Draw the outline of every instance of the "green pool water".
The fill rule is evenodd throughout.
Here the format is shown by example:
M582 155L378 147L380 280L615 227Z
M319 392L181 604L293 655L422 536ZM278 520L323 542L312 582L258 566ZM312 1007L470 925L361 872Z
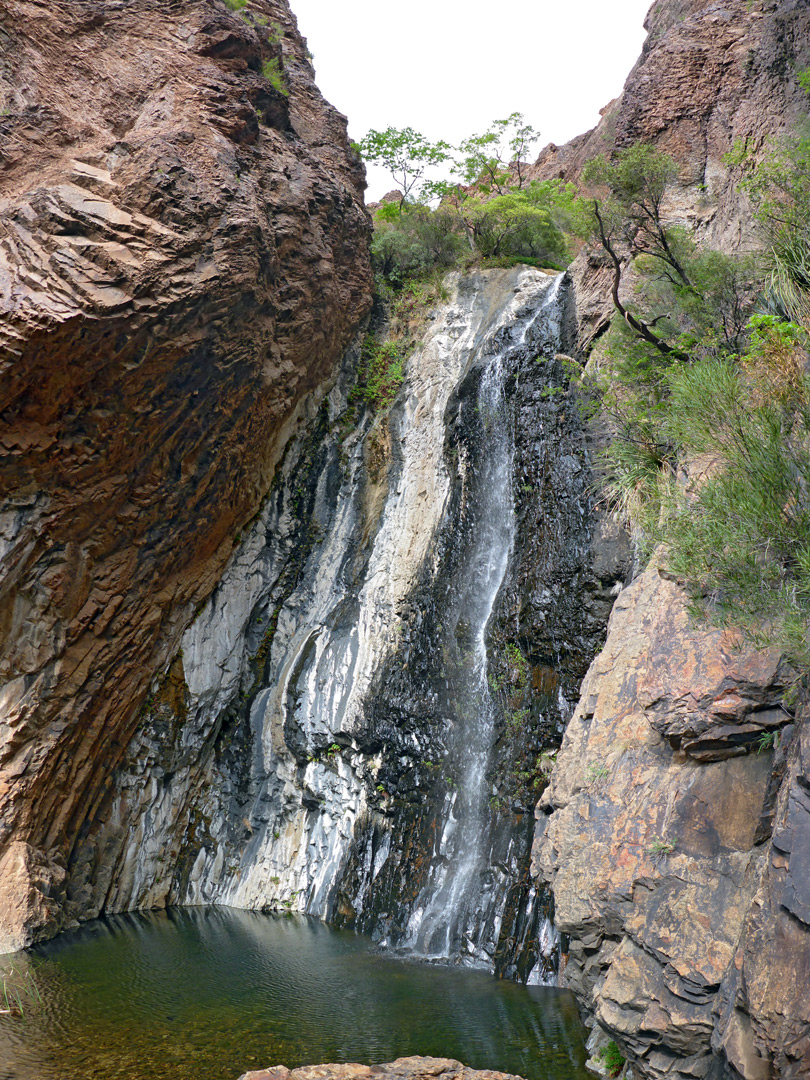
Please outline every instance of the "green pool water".
M16 964L30 966L43 1000L27 1009L23 1019L0 1016L0 1080L234 1080L244 1071L274 1064L298 1065L322 1062L381 1062L412 1054L453 1057L473 1066L517 1073L531 1080L586 1080L583 1032L572 997L567 992L500 981L482 972L410 962L380 952L366 936L332 929L315 920L211 908L118 917L90 924L27 953Z

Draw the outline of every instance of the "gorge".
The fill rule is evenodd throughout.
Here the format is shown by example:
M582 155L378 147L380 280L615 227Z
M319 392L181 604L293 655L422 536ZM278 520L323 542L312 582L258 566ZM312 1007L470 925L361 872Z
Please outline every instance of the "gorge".
M687 591L654 560L645 570L626 532L594 498L593 456L600 438L571 383L598 354L611 313L610 266L587 246L564 273L521 265L453 271L421 313L422 328L389 405L366 391L369 350L388 330L373 289L362 169L341 118L318 94L305 43L284 0L252 0L253 20L216 1L8 0L1 10L3 203L0 207L3 492L0 603L0 950L18 950L100 915L200 905L307 914L366 933L393 954L452 961L532 985L557 982L574 990L598 1046L615 1039L637 1077L786 1078L810 1076L810 811L805 704L787 693L794 677L782 655L689 620ZM760 146L808 112L794 71L810 62L810 10L798 0L655 0L644 54L595 132L540 154L531 175L576 180L594 154L646 140L673 156L680 169L668 213L729 252L753 243L747 205L724 155L742 138Z

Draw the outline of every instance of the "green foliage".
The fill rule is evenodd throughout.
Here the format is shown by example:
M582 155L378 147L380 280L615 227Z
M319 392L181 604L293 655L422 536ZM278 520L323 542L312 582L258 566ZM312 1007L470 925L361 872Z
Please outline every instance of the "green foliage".
M565 265L571 256L569 241L563 227L578 214L572 186L554 182L533 183L524 189L486 199L446 200L435 209L423 204L386 202L376 211L372 253L376 270L387 284L398 290L409 280L423 276L436 268L445 269L462 264L466 252L488 260L487 265L512 265L523 260L542 267Z
M540 133L526 123L522 113L515 112L505 119L494 121L483 134L469 136L459 144L454 161L454 175L456 183L466 186L475 185L482 194L496 193L502 195L515 188L520 189L524 186L527 160L530 149L539 139Z
M450 145L442 141L432 143L411 127L399 129L390 126L384 131L370 130L360 142L354 145L366 160L388 169L395 183L402 193L400 206L405 204L428 168L437 166L448 160Z
M610 775L610 770L606 763L600 762L593 762L588 765L585 770L585 781L588 787L594 791L599 790Z
M454 216L443 207L433 211L428 206L409 204L398 205L389 202L381 205L375 216L375 226L371 249L375 268L387 283L395 288L400 288L410 279L422 276L435 268L448 268L456 264L465 244Z
M284 77L281 62L278 58L273 58L262 61L262 74L270 83L275 90L283 95L288 96L289 92Z
M600 1052L599 1058L606 1069L610 1077L618 1077L626 1063L626 1059L615 1042L611 1040Z
M455 149L443 140L433 143L411 128L372 130L353 148L368 161L388 168L401 194L398 202L387 202L376 211L372 250L377 270L386 283L397 290L405 281L429 272L431 268L457 266L470 258L497 260L496 265L511 265L520 260L536 265L562 267L572 256L569 234L584 232L584 213L573 185L557 180L528 182L527 156L540 135L516 112L506 118L494 121L483 134L467 137ZM428 178L429 171L445 165L450 170L452 179Z
M797 81L804 91L810 94L810 67L798 73Z
M764 731L760 736L756 744L756 752L759 754L772 750L775 745L778 732L774 731Z
M778 643L800 670L810 670L808 631L810 624L810 380L805 372L808 340L802 328L765 315L753 320L750 350L739 360L703 361L670 373L671 406L665 425L683 460L707 463L702 477L689 487L671 477L662 487L660 523L656 537L665 544L667 568L689 581L696 610L720 625L740 626L756 644Z
M226 7L233 11L242 11L247 5L248 0L224 0Z
M678 842L666 840L655 837L648 848L648 853L655 857L659 857L673 853Z
M608 237L626 244L632 257L641 253L658 260L677 277L683 277L677 250L673 249L670 236L664 224L663 205L668 188L677 175L677 167L673 159L649 145L638 143L610 158L602 154L588 162L583 172L583 183L605 194L599 199L604 228ZM596 222L591 217L591 229L595 231Z
M567 261L568 248L564 234L554 223L549 209L538 204L522 191L512 191L483 201L477 200L468 203L465 209L465 220L472 236L475 248L484 256L524 256L557 263Z
M751 197L767 246L767 276L764 283L766 303L770 310L788 320L810 325L810 134L805 133L776 142L764 159L758 159L754 147L738 142L726 159L727 164L741 168L744 174L740 186Z
M390 407L404 378L403 366L404 362L401 344L396 341L378 341L374 335L369 335L364 342L361 354L361 368L358 391L367 404L375 411L384 410Z
M42 999L30 969L21 967L18 963L12 961L0 970L0 1013L20 1018L24 1017L26 1009L37 1003L41 1003Z
M489 673L488 680L491 692L496 694L503 692L519 698L528 685L529 679L529 670L528 663L519 645L514 642L507 642L501 648L494 659L494 666L496 670Z

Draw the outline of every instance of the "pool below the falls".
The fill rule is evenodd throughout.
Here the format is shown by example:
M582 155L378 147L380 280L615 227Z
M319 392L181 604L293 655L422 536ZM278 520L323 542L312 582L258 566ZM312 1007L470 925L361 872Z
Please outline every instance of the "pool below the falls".
M0 1079L18 1080L235 1080L244 1071L281 1063L289 1067L324 1062L382 1062L413 1054L456 1058L471 1066L517 1073L531 1080L585 1080L584 1032L571 994L554 988L522 986L473 970L406 961L380 951L367 936L333 929L313 919L208 908L112 917L92 923L8 960L20 973L29 968L43 1001L27 1006L23 1018L0 1016Z

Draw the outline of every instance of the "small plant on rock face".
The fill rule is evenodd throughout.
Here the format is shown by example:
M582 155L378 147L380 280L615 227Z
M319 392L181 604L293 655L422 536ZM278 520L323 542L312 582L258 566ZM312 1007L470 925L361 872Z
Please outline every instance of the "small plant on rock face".
M610 770L608 766L602 762L593 762L586 767L585 774L585 779L587 784L591 790L598 790L609 776Z
M761 733L755 745L757 754L769 751L775 747L778 732L774 731L766 731Z
M276 91L288 97L289 92L285 84L281 62L276 58L266 60L262 62L262 74Z
M544 751L536 758L535 771L543 777L547 777L552 771L556 762L557 750L551 751Z
M626 1064L626 1060L616 1043L611 1040L600 1052L599 1057L608 1074L611 1078L618 1077Z
M235 11L237 12L243 10L247 4L247 0L224 0L225 4L231 11Z
M676 846L676 841L669 841L656 837L649 846L648 853L655 857L659 857L673 853Z

